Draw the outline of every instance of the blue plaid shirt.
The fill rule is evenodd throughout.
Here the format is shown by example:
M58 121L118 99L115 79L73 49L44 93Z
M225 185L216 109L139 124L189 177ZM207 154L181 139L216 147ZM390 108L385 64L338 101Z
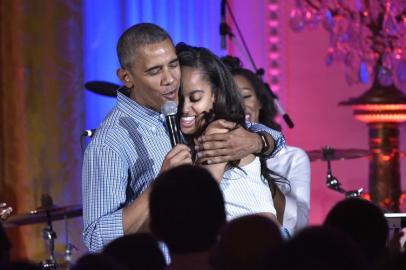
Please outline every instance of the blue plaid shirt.
M122 209L136 198L148 187L159 172L165 156L171 149L171 145L164 117L157 112L144 107L122 94L118 92L117 104L104 120L96 132L91 142L85 150L82 174L82 187L84 230L83 235L85 244L91 252L99 251L111 241L123 235ZM252 131L264 131L271 134L275 140L275 149L272 154L277 153L286 143L281 133L258 124L249 125Z

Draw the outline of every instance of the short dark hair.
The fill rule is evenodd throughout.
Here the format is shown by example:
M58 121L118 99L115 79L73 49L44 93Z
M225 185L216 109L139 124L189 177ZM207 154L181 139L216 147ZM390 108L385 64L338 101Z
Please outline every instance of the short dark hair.
M203 132L209 123L218 119L224 119L238 124L241 126L245 127L245 115L241 96L231 74L227 68L218 57L209 50L202 47L196 47L190 46L184 43L180 43L176 45L176 50L181 67L189 67L198 69L199 71L203 73L203 79L211 85L215 99L212 112L206 116L206 123L194 136L199 136L201 132ZM179 106L182 107L184 100L180 93Z
M358 270L367 269L366 261L358 245L344 233L334 228L323 226L313 226L305 228L299 232L287 243L285 247L273 254L272 269L282 270L293 270L297 269L308 270L318 269L335 270Z
M228 55L221 58L223 62L228 68L233 76L241 76L248 80L248 81L252 86L256 96L261 105L261 108L259 112L259 123L263 124L271 128L276 130L281 131L281 126L273 119L277 116L277 112L273 102L273 98L263 82L255 73L250 70L243 67L239 58L232 56Z
M151 231L155 234L157 238L163 241L168 245L169 249L172 254L181 254L195 252L208 251L216 241L219 230L224 224L226 220L224 201L222 193L217 183L213 177L206 169L189 165L182 165L163 173L154 181L150 197L149 208L150 206L150 223Z
M232 269L236 270L243 269L271 269L272 262L273 258L272 253L279 249L284 245L280 230L277 224L269 218L258 214L251 215L242 216L232 220L223 227L220 233L219 241L212 250L210 259L214 269L220 269L225 270Z
M165 259L160 248L157 240L149 233L136 233L134 234L128 234L114 240L104 247L103 254L109 255L111 257L117 262L128 269L149 270L157 270L164 269L166 265Z
M8 238L5 230L1 222L0 223L0 268L1 268L8 264L10 259L10 253L11 245Z
M382 210L376 205L364 199L356 198L348 198L337 203L329 212L324 222L324 225L333 227L347 234L360 245L366 256L369 261L375 261L382 258L385 252L386 242L388 235L388 225Z
M137 49L142 46L149 44L153 44L161 42L168 39L172 42L172 40L170 36L164 29L157 25L150 23L139 23L127 29L120 37L117 46L117 53L120 64L122 68L127 68L131 66L132 57Z
M74 266L70 269L75 270L85 270L89 269L108 270L126 270L128 269L124 267L115 261L114 259L107 255L102 253L91 253L83 255L80 259L79 257L78 261L73 265Z

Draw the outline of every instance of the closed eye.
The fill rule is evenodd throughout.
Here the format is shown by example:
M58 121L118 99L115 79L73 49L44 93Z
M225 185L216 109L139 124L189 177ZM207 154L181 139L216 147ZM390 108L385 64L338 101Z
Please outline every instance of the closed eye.
M190 97L190 101L193 102L197 102L201 100L201 95L193 95Z
M192 92L190 96L190 101L193 102L197 102L201 100L204 93L202 90L196 90L192 91Z
M159 74L159 73L161 69L161 67L153 67L155 68L148 69L145 73L151 76L155 76L155 75Z
M175 68L179 66L179 60L177 59L175 60L171 62L170 62L168 66L171 68Z

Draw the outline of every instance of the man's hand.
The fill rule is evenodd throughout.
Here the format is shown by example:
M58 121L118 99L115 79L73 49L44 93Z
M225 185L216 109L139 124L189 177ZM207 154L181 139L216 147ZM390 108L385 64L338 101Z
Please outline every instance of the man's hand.
M130 204L123 209L123 226L125 234L134 233L148 230L149 216L149 195L151 191L151 185L137 198ZM161 166L159 174L178 166L188 164L192 164L192 158L191 151L189 147L183 144L178 144L168 152Z
M11 213L13 209L10 207L8 207L6 203L0 203L0 220L6 220Z
M207 135L204 135L195 140L195 149L197 152L197 156L200 162L210 164L220 163L242 159L243 158L250 154L260 152L262 148L262 143L261 139L257 134L249 132L249 131L241 127L232 130L237 124L223 120L216 120L217 124L231 131L224 133L219 133Z
M160 174L172 168L182 165L188 164L192 164L192 156L191 151L189 147L183 144L178 144L168 152L164 160L160 170Z

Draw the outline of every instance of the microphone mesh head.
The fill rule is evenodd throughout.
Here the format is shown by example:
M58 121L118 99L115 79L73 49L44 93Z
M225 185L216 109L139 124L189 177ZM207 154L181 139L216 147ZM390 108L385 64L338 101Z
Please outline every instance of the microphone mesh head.
M177 110L178 106L176 102L172 101L168 101L161 105L161 113L165 115L164 116L172 115L176 115L177 114Z

